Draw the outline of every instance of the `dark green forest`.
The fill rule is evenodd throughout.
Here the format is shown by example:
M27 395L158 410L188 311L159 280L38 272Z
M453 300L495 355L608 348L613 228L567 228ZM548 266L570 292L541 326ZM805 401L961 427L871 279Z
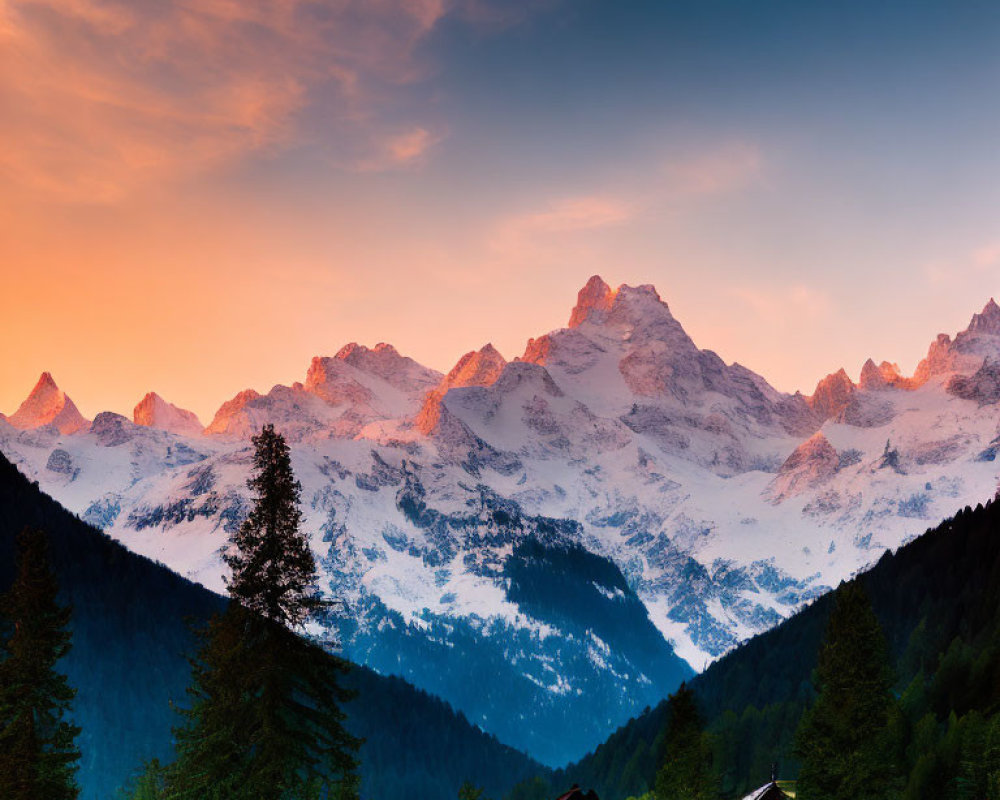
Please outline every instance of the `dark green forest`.
M974 509L968 507L892 554L887 551L876 565L855 579L866 592L885 637L894 702L893 733L900 784L883 795L914 800L922 798L1000 798L1000 527L1000 503L989 502ZM814 669L834 600L834 593L823 596L784 623L731 652L689 683L707 723L722 797L740 797L766 782L773 762L782 778L796 778L801 767L795 756L795 735L805 710L815 702ZM650 789L665 758L664 737L670 720L666 701L620 728L598 750L554 776L553 786L575 782L595 788L604 800L639 796Z
M198 647L193 631L204 626L211 615L222 610L227 601L150 560L137 555L77 518L42 493L0 454L0 591L6 590L13 577L15 539L26 526L43 529L49 536L51 561L61 589L60 599L71 607L72 650L59 666L76 692L71 719L83 730L76 741L82 755L78 777L84 800L107 800L152 758L167 759L171 754L172 728L178 724L177 707L188 702L185 693L192 673L187 659ZM497 798L524 777L546 771L535 762L473 726L445 703L396 678L387 678L361 667L352 668L342 682L358 696L344 705L351 733L365 740L359 753L362 796L384 798L454 798L464 781L471 779Z

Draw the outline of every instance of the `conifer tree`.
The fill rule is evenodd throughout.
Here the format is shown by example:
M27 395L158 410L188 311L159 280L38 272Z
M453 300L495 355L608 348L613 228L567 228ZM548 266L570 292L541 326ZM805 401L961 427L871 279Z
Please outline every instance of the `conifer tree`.
M668 700L669 719L664 742L664 761L656 777L655 786L655 796L660 800L713 800L718 795L717 784L712 767L712 750L693 691L683 683Z
M814 677L818 694L815 704L804 714L796 735L796 755L802 760L796 795L804 800L878 800L893 796L898 782L890 724L895 701L891 693L892 675L884 636L866 593L858 580L840 586L836 593L835 605L828 622Z
M70 650L71 636L68 630L71 610L57 602L58 585L49 563L47 537L42 530L27 528L18 537L15 582L2 600L3 631L0 646L0 796L6 800L71 800L79 795L75 774L80 755L74 741L80 730L66 720L75 692L57 670L58 663Z
M230 596L245 608L275 622L292 627L300 626L308 616L322 605L316 587L316 565L307 540L299 529L301 514L299 507L301 489L292 472L289 448L283 436L275 431L273 425L265 425L258 436L253 437L255 474L246 483L255 494L255 502L250 514L232 538L233 551L224 558L233 573L228 585Z
M232 539L233 551L225 558L233 571L228 585L231 601L225 613L213 620L204 634L198 658L193 662L192 707L184 712L187 724L177 731L178 761L168 775L168 796L204 800L303 800L332 797L345 800L357 796L355 751L359 743L344 730L341 704L351 696L336 680L347 665L296 634L291 628L301 626L322 603L316 588L316 568L308 542L300 530L299 487L292 474L288 446L269 424L253 440L255 473L247 484L255 493L254 508Z

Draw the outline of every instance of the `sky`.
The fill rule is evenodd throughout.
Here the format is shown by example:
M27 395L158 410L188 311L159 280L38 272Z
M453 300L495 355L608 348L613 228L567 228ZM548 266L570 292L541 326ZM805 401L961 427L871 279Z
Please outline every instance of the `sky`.
M937 333L959 331L1000 287L1000 4L993 2L628 0L0 0L0 391L0 411L11 413L46 369L89 417L105 409L126 413L151 389L209 422L217 406L241 390L301 380L313 355L332 355L346 342L390 342L422 363L446 372L462 354L491 340L508 359L521 354L528 338L565 325L579 289L595 272L613 285L652 283L699 346L758 371L780 390L810 392L819 378L843 366L856 378L866 357L896 361L909 373Z

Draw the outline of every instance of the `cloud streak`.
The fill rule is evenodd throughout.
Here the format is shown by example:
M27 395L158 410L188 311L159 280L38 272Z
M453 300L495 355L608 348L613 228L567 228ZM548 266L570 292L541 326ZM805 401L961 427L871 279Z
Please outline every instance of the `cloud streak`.
M143 186L199 174L255 154L266 155L302 146L323 150L328 164L379 171L417 164L443 136L443 126L424 109L400 112L399 94L429 78L435 68L421 53L421 44L447 14L484 14L477 4L439 0L185 0L0 0L0 136L6 144L0 154L0 175L48 200L114 202Z

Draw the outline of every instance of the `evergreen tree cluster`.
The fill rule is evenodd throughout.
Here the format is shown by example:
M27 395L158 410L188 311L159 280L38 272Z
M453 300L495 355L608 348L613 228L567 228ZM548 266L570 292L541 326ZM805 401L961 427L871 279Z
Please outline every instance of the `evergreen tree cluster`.
M707 722L721 798L741 798L766 781L775 762L781 777L799 779L798 796L804 800L844 797L961 800L1000 799L1000 565L1000 502L963 510L893 554L887 553L872 569L719 660L689 684ZM620 728L596 751L553 778L558 785L574 782L595 787L603 800L621 800L655 790L658 771L667 758L665 735L672 714L666 701Z
M74 742L82 754L76 774L81 800L109 800L127 782L130 797L160 800L174 755L171 728L179 723L176 709L193 707L186 695L193 671L184 654L197 653L204 642L192 633L192 628L204 629L228 607L225 600L154 562L132 552L62 509L0 454L0 593L14 586L17 538L26 527L46 531L50 544L48 557L59 586L59 608L71 608L72 647L54 668L77 693L65 721L82 729ZM397 678L380 676L368 668L353 665L345 675L328 655L324 656L340 686L358 697L343 704L345 731L363 741L359 752L360 792L364 798L452 800L463 782L472 779L492 797L500 798L518 781L536 773L547 774L537 763L475 727L444 702ZM0 636L0 643L8 641L10 632Z
M346 671L346 665L294 632L322 605L316 586L316 567L307 539L300 530L299 487L293 476L287 443L269 424L253 439L255 472L247 484L254 493L253 509L231 540L232 550L225 558L233 573L228 583L231 601L224 612L212 619L202 636L202 646L193 664L192 705L183 711L186 723L177 729L177 761L165 771L166 796L180 800L308 800L335 797L347 800L357 796L356 752L359 742L345 730L342 703L352 697L337 681L337 670Z
M42 530L28 527L23 530L17 541L16 574L13 585L0 602L0 786L0 796L9 800L74 800L78 795L75 774L79 751L74 744L80 730L67 720L75 693L56 666L70 649L70 609L58 603L58 585L49 563L47 538Z

